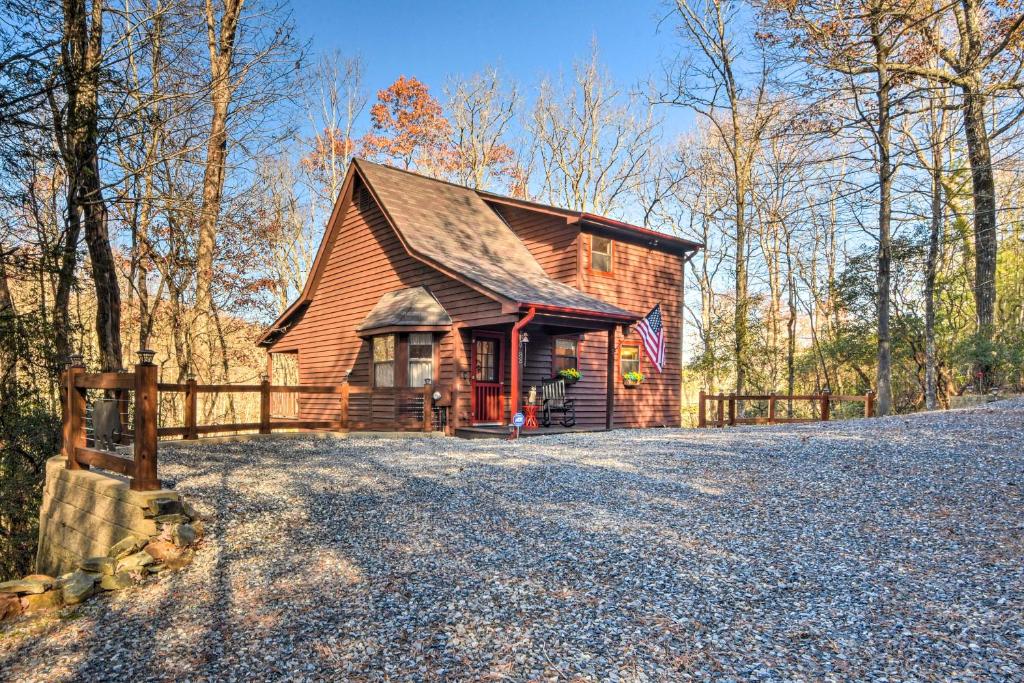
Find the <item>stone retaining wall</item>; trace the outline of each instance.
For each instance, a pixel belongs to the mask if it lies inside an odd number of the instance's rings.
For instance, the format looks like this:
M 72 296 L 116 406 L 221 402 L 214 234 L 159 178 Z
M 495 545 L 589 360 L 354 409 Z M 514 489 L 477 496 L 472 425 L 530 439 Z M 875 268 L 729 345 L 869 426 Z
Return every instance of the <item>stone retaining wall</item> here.
M 162 501 L 173 501 L 180 510 L 181 503 L 177 493 L 166 490 L 140 492 L 131 490 L 126 479 L 89 470 L 67 470 L 64 457 L 56 456 L 47 461 L 45 487 L 40 513 L 39 538 L 35 571 L 55 577 L 74 569 L 83 559 L 106 555 L 113 545 L 130 536 L 152 537 L 158 534 L 158 515 Z

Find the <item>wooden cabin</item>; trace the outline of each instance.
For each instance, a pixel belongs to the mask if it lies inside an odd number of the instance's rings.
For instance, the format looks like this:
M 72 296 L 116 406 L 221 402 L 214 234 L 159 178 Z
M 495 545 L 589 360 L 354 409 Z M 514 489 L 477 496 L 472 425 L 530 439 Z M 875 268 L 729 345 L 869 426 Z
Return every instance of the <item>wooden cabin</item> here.
M 417 422 L 404 419 L 401 387 L 422 387 L 428 379 L 443 397 L 449 430 L 505 426 L 531 390 L 570 366 L 582 373 L 580 381 L 567 387 L 567 395 L 575 400 L 579 428 L 678 426 L 680 422 L 681 340 L 684 264 L 702 245 L 598 216 L 483 192 L 359 159 L 352 162 L 302 293 L 258 340 L 269 354 L 268 368 L 276 368 L 288 353 L 300 384 L 348 383 L 374 390 L 354 395 L 349 410 L 356 424 L 375 429 L 399 429 Z M 662 373 L 651 368 L 633 325 L 660 302 L 667 339 L 667 359 Z M 328 419 L 338 406 L 327 397 L 308 396 L 300 402 L 299 418 Z M 638 387 L 624 387 L 623 373 L 638 369 L 646 378 Z

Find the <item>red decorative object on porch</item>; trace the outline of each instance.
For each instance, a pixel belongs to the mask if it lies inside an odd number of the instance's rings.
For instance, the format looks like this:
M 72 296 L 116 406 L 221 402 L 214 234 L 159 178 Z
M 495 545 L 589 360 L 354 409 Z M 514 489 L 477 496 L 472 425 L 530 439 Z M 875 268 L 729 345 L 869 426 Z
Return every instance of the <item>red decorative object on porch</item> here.
M 525 418 L 524 429 L 534 429 L 539 428 L 539 425 L 537 417 L 539 406 L 534 404 L 523 404 L 522 409 Z

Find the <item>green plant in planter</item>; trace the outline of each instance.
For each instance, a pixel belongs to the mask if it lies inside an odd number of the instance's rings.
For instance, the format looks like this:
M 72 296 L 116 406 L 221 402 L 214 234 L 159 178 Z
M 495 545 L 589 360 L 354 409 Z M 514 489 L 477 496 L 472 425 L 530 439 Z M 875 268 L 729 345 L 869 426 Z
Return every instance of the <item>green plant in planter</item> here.
M 574 368 L 567 368 L 559 371 L 557 375 L 568 383 L 574 383 L 580 380 L 582 376 L 578 369 Z
M 623 379 L 625 384 L 631 386 L 641 384 L 644 380 L 644 375 L 639 372 L 631 371 L 623 374 Z

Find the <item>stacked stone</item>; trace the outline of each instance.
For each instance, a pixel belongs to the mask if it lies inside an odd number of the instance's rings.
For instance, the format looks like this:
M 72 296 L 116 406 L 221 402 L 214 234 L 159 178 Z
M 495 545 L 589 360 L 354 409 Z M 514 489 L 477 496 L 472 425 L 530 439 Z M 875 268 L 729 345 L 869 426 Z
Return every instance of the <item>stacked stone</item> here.
M 150 575 L 182 568 L 191 561 L 194 546 L 203 536 L 202 520 L 192 507 L 176 498 L 152 498 L 146 509 L 146 517 L 153 521 L 157 533 L 149 536 L 132 534 L 112 545 L 106 555 L 86 558 L 78 562 L 75 569 L 56 578 L 43 574 L 34 574 L 21 579 L 0 583 L 0 621 L 35 611 L 75 605 L 98 593 L 122 590 L 142 582 Z

